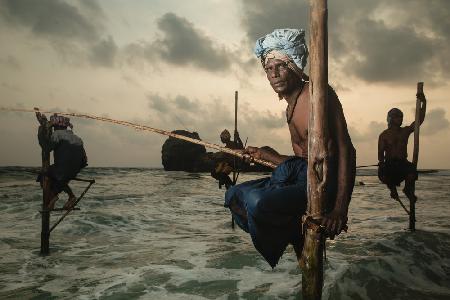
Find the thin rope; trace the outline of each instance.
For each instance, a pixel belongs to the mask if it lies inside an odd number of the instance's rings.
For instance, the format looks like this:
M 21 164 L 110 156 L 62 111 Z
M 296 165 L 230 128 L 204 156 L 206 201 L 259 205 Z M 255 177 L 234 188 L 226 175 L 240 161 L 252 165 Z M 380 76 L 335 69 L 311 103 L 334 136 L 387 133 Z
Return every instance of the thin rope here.
M 377 166 L 380 164 L 375 164 L 371 165 L 366 165 L 356 166 L 356 168 L 360 168 L 369 167 Z
M 219 145 L 202 141 L 160 129 L 155 128 L 126 121 L 86 114 L 76 113 L 63 112 L 47 111 L 41 111 L 36 108 L 34 110 L 17 108 L 12 108 L 0 107 L 0 110 L 4 111 L 13 112 L 17 112 L 34 113 L 38 112 L 46 114 L 56 114 L 66 116 L 89 119 L 116 124 L 133 128 L 137 130 L 148 131 L 171 137 L 182 140 L 192 143 L 200 145 L 226 153 L 230 154 L 243 159 L 245 158 L 249 158 L 249 155 L 244 154 L 238 151 L 233 150 L 229 148 L 223 147 Z M 250 157 L 251 161 L 274 169 L 277 166 L 271 162 L 260 159 L 252 158 Z

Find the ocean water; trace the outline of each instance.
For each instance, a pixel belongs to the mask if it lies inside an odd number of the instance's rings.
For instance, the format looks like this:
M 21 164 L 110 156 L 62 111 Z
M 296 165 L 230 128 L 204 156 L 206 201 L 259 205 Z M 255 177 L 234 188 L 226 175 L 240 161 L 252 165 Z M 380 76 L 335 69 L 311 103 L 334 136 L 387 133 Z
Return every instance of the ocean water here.
M 0 173 L 0 299 L 301 299 L 301 275 L 293 250 L 288 248 L 277 267 L 273 270 L 254 249 L 249 236 L 238 228 L 231 229 L 229 212 L 222 206 L 224 192 L 208 174 L 168 172 L 158 169 L 88 168 L 79 175 L 84 178 L 95 178 L 97 182 L 79 204 L 81 210 L 73 212 L 51 233 L 49 257 L 39 256 L 41 191 L 29 168 L 2 167 Z M 356 180 L 365 184 L 355 186 L 349 217 L 349 231 L 341 235 L 334 241 L 328 241 L 323 299 L 450 299 L 450 171 L 421 175 L 417 185 L 417 232 L 408 232 L 408 218 L 397 202 L 390 199 L 387 189 L 379 183 L 374 170 L 360 170 Z M 240 174 L 240 181 L 258 178 L 265 174 Z M 78 195 L 83 189 L 84 183 L 74 182 L 71 186 Z M 55 222 L 62 213 L 53 213 L 51 220 Z M 61 206 L 66 199 L 60 199 L 56 206 Z

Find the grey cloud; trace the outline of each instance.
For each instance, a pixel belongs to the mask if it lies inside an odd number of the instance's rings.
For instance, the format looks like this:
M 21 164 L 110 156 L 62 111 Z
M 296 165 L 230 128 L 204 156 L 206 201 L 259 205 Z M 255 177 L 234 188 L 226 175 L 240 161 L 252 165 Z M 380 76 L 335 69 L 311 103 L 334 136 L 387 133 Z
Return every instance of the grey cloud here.
M 216 44 L 207 36 L 198 29 L 189 21 L 172 13 L 167 13 L 160 18 L 158 22 L 158 28 L 163 32 L 163 37 L 153 43 L 154 49 L 159 52 L 160 56 L 167 62 L 177 65 L 192 65 L 210 71 L 221 71 L 230 68 L 230 61 L 229 54 L 225 48 Z
M 257 113 L 253 112 L 250 114 L 246 115 L 246 117 L 249 123 L 254 124 L 255 124 L 255 126 L 261 127 L 267 129 L 276 129 L 284 127 L 286 125 L 286 121 L 285 112 L 281 112 L 277 115 L 268 111 L 264 112 L 266 113 Z
M 12 55 L 8 55 L 8 56 L 4 58 L 0 58 L 0 65 L 15 70 L 17 70 L 21 69 L 21 65 L 17 58 L 16 57 Z
M 77 7 L 62 1 L 54 0 L 28 1 L 26 0 L 1 0 L 4 15 L 11 24 L 16 24 L 25 26 L 30 28 L 34 34 L 49 37 L 53 37 L 61 39 L 77 39 L 85 41 L 91 41 L 99 38 L 99 33 L 95 24 L 89 19 L 82 15 Z
M 212 99 L 208 101 L 202 102 L 195 99 L 193 100 L 181 95 L 174 97 L 161 97 L 157 95 L 148 95 L 149 106 L 152 110 L 150 119 L 151 118 L 153 126 L 161 126 L 164 130 L 185 129 L 191 131 L 197 131 L 203 140 L 212 142 L 219 143 L 219 134 L 225 128 L 233 131 L 234 121 L 234 112 L 231 106 L 227 105 L 222 99 Z M 264 112 L 255 111 L 244 103 L 239 107 L 238 125 L 241 136 L 244 141 L 246 137 L 250 132 L 249 141 L 252 145 L 262 145 L 267 144 L 267 136 L 271 135 L 271 140 L 289 147 L 289 138 L 284 136 L 280 138 L 278 130 L 286 125 L 285 117 L 283 112 L 276 114 L 268 111 Z M 190 103 L 183 109 L 179 108 L 180 103 Z M 286 135 L 288 130 L 286 126 Z
M 243 10 L 243 14 L 242 23 L 247 32 L 247 36 L 252 46 L 253 46 L 256 39 L 272 31 L 277 28 L 307 28 L 308 24 L 308 18 L 309 6 L 306 1 L 290 0 L 281 0 L 277 1 L 267 0 L 242 0 Z
M 385 0 L 371 1 L 342 0 L 329 2 L 329 27 L 330 60 L 348 76 L 354 76 L 366 81 L 404 84 L 414 82 L 426 78 L 431 82 L 441 82 L 450 77 L 450 63 L 447 58 L 450 48 L 450 37 L 448 33 L 450 29 L 450 6 L 446 0 L 427 1 L 423 0 L 399 1 L 394 2 Z M 272 31 L 273 29 L 283 27 L 297 27 L 308 28 L 308 17 L 309 7 L 307 1 L 286 0 L 280 1 L 258 0 L 244 0 L 242 4 L 244 13 L 242 19 L 242 23 L 247 33 L 251 46 L 257 38 Z M 381 17 L 385 11 L 389 11 L 391 18 Z
M 180 95 L 178 95 L 174 100 L 176 107 L 182 110 L 189 111 L 194 111 L 194 112 L 198 111 L 199 107 L 199 105 L 197 101 L 193 101 L 184 96 Z
M 445 117 L 446 111 L 442 108 L 437 108 L 427 112 L 424 122 L 421 127 L 421 132 L 425 135 L 433 135 L 441 131 L 446 130 L 450 127 L 450 123 L 448 119 Z
M 92 48 L 90 56 L 90 60 L 93 64 L 105 67 L 113 67 L 115 62 L 115 58 L 118 51 L 118 48 L 111 36 L 110 35 L 107 39 L 103 39 Z
M 167 100 L 168 99 L 165 99 L 156 94 L 151 94 L 147 96 L 147 97 L 149 101 L 149 106 L 150 108 L 162 113 L 165 113 L 170 111 L 170 105 Z
M 96 1 L 91 1 L 83 0 L 66 2 L 61 0 L 42 0 L 38 1 L 22 0 L 0 0 L 1 7 L 0 12 L 4 19 L 7 25 L 28 28 L 34 36 L 46 39 L 61 56 L 62 60 L 67 63 L 74 65 L 80 65 L 87 60 L 94 66 L 113 67 L 118 49 L 112 37 L 110 36 L 103 37 L 105 34 L 103 24 L 105 17 L 102 9 Z
M 363 128 L 356 128 L 353 126 L 349 126 L 348 128 L 350 136 L 353 142 L 357 143 L 368 142 L 377 141 L 378 137 L 387 127 L 388 126 L 384 123 L 373 121 L 371 121 L 367 127 L 368 128 L 361 129 Z
M 413 31 L 406 28 L 402 28 L 395 30 L 388 30 L 386 26 L 381 22 L 377 22 L 369 20 L 360 20 L 356 25 L 357 29 L 358 49 L 358 53 L 363 57 L 360 60 L 356 59 L 351 63 L 346 64 L 348 70 L 350 69 L 360 78 L 367 81 L 397 81 L 403 79 L 408 81 L 423 77 L 425 66 L 432 54 L 432 49 L 429 41 L 419 36 Z

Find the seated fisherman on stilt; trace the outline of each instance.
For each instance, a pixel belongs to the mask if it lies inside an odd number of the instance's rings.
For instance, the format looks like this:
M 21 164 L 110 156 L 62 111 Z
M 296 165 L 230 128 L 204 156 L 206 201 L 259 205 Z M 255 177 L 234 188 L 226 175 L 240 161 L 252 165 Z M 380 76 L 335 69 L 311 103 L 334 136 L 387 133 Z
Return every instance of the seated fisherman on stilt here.
M 305 213 L 307 205 L 308 130 L 309 110 L 309 83 L 301 79 L 308 77 L 302 72 L 307 62 L 308 51 L 304 38 L 305 30 L 289 29 L 280 29 L 259 39 L 256 43 L 255 54 L 260 59 L 268 80 L 273 89 L 281 99 L 285 99 L 287 103 L 286 114 L 294 155 L 290 156 L 275 154 L 256 147 L 247 147 L 243 152 L 253 158 L 263 159 L 275 163 L 277 166 L 270 177 L 242 183 L 232 187 L 225 193 L 225 207 L 229 208 L 237 224 L 244 230 L 250 234 L 255 247 L 272 267 L 276 265 L 288 244 L 292 244 L 298 257 L 301 253 L 303 244 L 301 225 L 301 218 Z M 349 204 L 354 183 L 355 171 L 355 151 L 348 133 L 342 107 L 335 93 L 330 86 L 328 94 L 328 107 L 330 142 L 329 147 L 330 163 L 330 184 L 327 188 L 330 196 L 325 217 L 321 221 L 328 236 L 332 238 L 340 233 L 346 224 Z
M 387 115 L 388 128 L 380 134 L 378 142 L 378 158 L 379 162 L 378 175 L 380 180 L 387 185 L 390 190 L 390 195 L 394 200 L 399 197 L 397 191 L 396 186 L 400 186 L 401 181 L 405 181 L 403 192 L 407 196 L 409 200 L 414 201 L 418 200 L 415 194 L 415 181 L 418 180 L 416 166 L 407 160 L 407 148 L 409 136 L 414 132 L 416 122 L 412 122 L 409 126 L 401 127 L 403 120 L 403 112 L 397 108 L 392 108 Z M 416 95 L 421 101 L 420 119 L 419 119 L 421 125 L 424 121 L 426 110 L 426 99 L 424 94 L 422 93 Z
M 235 171 L 236 165 L 237 163 L 241 164 L 241 160 L 237 161 L 236 157 L 230 155 L 226 153 L 220 153 L 220 159 L 211 172 L 212 177 L 219 181 L 219 188 L 225 185 L 227 189 L 234 184 L 229 175 L 231 172 Z M 237 130 L 234 131 L 234 141 L 231 140 L 231 136 L 230 132 L 225 128 L 220 135 L 220 138 L 227 148 L 232 149 L 239 150 L 244 148 L 242 141 Z
M 54 154 L 54 164 L 50 166 L 47 174 L 50 179 L 50 184 L 53 195 L 53 200 L 48 204 L 48 209 L 53 209 L 55 203 L 58 199 L 58 194 L 63 191 L 68 194 L 68 200 L 64 205 L 64 209 L 72 208 L 77 199 L 68 184 L 70 180 L 74 179 L 81 169 L 87 166 L 87 158 L 82 139 L 72 132 L 73 126 L 70 122 L 69 118 L 55 114 L 50 117 L 50 124 L 54 129 L 47 144 L 49 145 L 49 150 L 53 150 Z M 42 176 L 40 175 L 37 180 L 42 182 Z M 37 112 L 38 118 L 44 116 Z M 40 140 L 43 137 L 39 136 Z

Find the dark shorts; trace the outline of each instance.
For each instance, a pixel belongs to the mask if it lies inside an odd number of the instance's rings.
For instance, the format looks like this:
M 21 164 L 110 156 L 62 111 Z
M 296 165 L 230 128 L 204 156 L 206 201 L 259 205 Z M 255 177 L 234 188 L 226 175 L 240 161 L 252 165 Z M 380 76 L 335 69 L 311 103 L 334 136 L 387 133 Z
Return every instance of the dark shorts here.
M 306 209 L 307 203 L 307 161 L 298 157 L 293 157 L 280 164 L 273 172 L 271 177 L 245 182 L 231 187 L 226 193 L 224 206 L 230 208 L 236 222 L 242 229 L 250 234 L 255 247 L 273 268 L 277 263 L 289 242 L 295 245 L 301 243 L 301 227 L 300 220 Z
M 85 151 L 83 147 L 75 145 L 71 145 L 67 143 L 62 143 L 58 148 L 54 150 L 54 159 L 55 163 L 48 168 L 47 175 L 51 180 L 51 188 L 53 192 L 57 194 L 64 190 L 70 180 L 74 179 L 81 170 L 83 168 L 87 165 L 87 161 Z M 42 176 L 38 176 L 36 181 L 40 181 L 42 186 Z
M 405 159 L 406 160 L 390 160 L 385 162 L 383 166 L 378 168 L 378 176 L 381 181 L 386 184 L 399 186 L 401 182 L 405 180 L 408 175 L 413 175 L 417 181 L 417 173 L 414 164 Z

